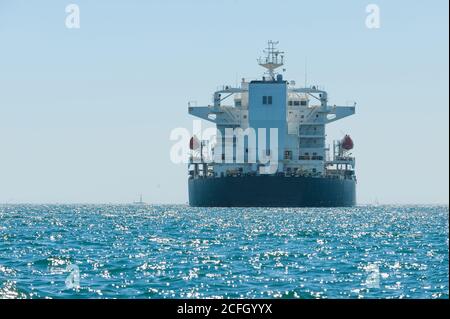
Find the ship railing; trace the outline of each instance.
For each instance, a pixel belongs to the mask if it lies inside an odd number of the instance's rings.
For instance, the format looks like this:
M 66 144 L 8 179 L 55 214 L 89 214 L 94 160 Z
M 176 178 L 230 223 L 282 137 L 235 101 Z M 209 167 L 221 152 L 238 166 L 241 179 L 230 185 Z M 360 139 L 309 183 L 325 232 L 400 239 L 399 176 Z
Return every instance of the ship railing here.
M 278 172 L 273 176 L 279 176 L 291 178 L 303 178 L 301 177 L 318 178 L 340 179 L 342 180 L 346 179 L 351 180 L 356 180 L 356 176 L 355 176 L 353 171 L 349 171 L 345 174 L 339 173 L 332 173 L 328 171 L 324 173 L 320 172 L 304 171 L 293 171 L 289 172 L 286 171 L 282 172 Z M 215 178 L 234 177 L 236 178 L 250 176 L 262 176 L 257 172 L 246 172 L 232 171 L 223 172 L 219 173 L 208 170 L 205 174 L 201 171 L 196 175 L 193 171 L 189 172 L 189 179 L 206 178 Z
M 325 176 L 329 178 L 344 179 L 355 179 L 355 174 L 354 170 L 346 169 L 348 170 L 332 169 L 327 169 L 325 172 Z
M 355 158 L 350 156 L 336 156 L 335 159 L 337 161 L 349 161 L 351 162 L 355 160 Z
M 315 155 L 310 155 L 312 156 L 306 155 L 300 155 L 299 158 L 299 160 L 323 160 L 323 156 Z

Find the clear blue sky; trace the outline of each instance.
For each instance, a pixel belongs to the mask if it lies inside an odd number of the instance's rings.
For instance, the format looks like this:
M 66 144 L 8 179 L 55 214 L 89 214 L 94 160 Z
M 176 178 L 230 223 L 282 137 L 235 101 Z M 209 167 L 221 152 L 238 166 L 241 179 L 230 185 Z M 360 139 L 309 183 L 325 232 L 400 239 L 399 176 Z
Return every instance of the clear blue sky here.
M 339 138 L 344 132 L 352 135 L 356 146 L 359 203 L 371 203 L 376 199 L 381 203 L 448 203 L 449 177 L 448 1 L 297 1 L 192 0 L 124 1 L 34 1 L 0 0 L 0 202 L 53 202 L 126 203 L 137 199 L 140 192 L 148 202 L 183 203 L 187 201 L 187 177 L 185 165 L 174 165 L 169 158 L 169 132 L 176 127 L 191 127 L 193 118 L 187 115 L 187 101 L 195 100 L 204 105 L 210 102 L 212 92 L 221 84 L 235 84 L 236 78 L 261 76 L 262 70 L 255 62 L 268 39 L 280 40 L 280 49 L 286 51 L 286 78 L 303 82 L 305 57 L 308 61 L 309 82 L 326 87 L 332 104 L 344 104 L 348 101 L 358 101 L 357 115 L 328 126 L 328 138 Z M 65 28 L 65 6 L 74 2 L 80 6 L 81 29 Z M 378 4 L 381 10 L 381 29 L 367 29 L 365 8 L 368 3 Z

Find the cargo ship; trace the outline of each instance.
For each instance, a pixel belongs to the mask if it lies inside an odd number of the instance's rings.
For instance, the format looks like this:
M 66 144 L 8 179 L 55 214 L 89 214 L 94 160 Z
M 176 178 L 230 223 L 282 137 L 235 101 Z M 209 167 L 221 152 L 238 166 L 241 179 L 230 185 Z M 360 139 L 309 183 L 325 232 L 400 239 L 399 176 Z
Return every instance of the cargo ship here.
M 297 87 L 294 81 L 286 81 L 277 70 L 284 65 L 284 52 L 277 50 L 277 42 L 269 41 L 264 56 L 257 61 L 266 70 L 261 78 L 253 80 L 242 79 L 240 85 L 223 87 L 214 92 L 212 103 L 206 106 L 198 106 L 188 103 L 188 111 L 192 116 L 214 123 L 213 134 L 203 134 L 199 131 L 191 137 L 189 145 L 188 180 L 189 205 L 199 207 L 343 207 L 356 205 L 356 190 L 355 159 L 352 154 L 353 142 L 349 134 L 327 146 L 325 129 L 326 125 L 354 114 L 356 105 L 343 106 L 329 105 L 327 91 L 313 85 Z

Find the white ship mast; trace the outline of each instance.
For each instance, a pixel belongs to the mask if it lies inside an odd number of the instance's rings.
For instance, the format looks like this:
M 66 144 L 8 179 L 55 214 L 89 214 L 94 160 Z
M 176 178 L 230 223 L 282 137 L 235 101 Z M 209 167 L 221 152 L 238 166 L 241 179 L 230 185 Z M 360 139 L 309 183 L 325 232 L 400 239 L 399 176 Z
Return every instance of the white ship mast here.
M 276 45 L 278 45 L 278 41 L 275 42 L 269 39 L 268 43 L 268 47 L 262 52 L 266 53 L 266 57 L 264 58 L 259 57 L 258 61 L 259 65 L 267 69 L 269 71 L 267 71 L 271 78 L 273 79 L 275 74 L 275 70 L 280 67 L 283 66 L 284 62 L 284 53 L 283 51 L 279 51 L 276 49 Z

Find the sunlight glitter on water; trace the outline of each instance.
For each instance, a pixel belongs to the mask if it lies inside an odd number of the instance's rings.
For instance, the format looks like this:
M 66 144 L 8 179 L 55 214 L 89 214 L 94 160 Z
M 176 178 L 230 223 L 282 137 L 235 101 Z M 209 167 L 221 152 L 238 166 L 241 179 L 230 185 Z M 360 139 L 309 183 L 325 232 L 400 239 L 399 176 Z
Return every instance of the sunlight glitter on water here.
M 364 206 L 351 208 L 301 209 L 269 208 L 194 208 L 183 206 L 68 205 L 2 205 L 0 211 L 0 298 L 7 298 L 292 298 L 449 298 L 449 273 L 448 206 Z M 79 280 L 79 286 L 67 287 L 68 275 Z M 73 273 L 74 266 L 80 273 Z

